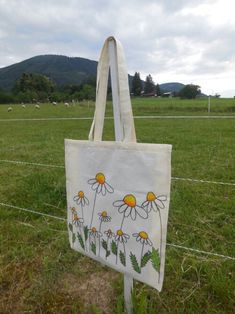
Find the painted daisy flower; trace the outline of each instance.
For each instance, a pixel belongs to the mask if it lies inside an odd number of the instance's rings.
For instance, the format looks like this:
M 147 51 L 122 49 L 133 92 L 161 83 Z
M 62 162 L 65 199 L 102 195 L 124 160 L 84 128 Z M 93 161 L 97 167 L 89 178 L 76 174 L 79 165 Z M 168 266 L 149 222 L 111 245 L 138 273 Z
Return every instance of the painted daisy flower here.
M 99 215 L 99 220 L 102 222 L 107 222 L 111 221 L 111 217 L 109 216 L 108 215 L 106 211 L 101 211 L 103 212 L 97 214 Z
M 131 220 L 135 220 L 137 215 L 139 215 L 141 218 L 146 219 L 148 218 L 148 214 L 146 210 L 136 204 L 136 199 L 134 195 L 130 194 L 128 194 L 121 200 L 115 201 L 113 204 L 113 206 L 118 207 L 118 209 L 119 213 L 123 213 L 125 218 L 129 216 L 131 216 Z
M 102 234 L 100 231 L 96 231 L 98 230 L 94 227 L 93 226 L 90 230 L 89 228 L 89 232 L 90 236 L 93 236 L 95 238 L 99 238 L 103 235 Z
M 76 196 L 75 195 L 73 199 L 77 204 L 78 205 L 82 204 L 80 205 L 82 206 L 89 205 L 89 201 L 85 196 L 84 192 L 83 191 L 79 191 Z
M 77 213 L 74 213 L 73 221 L 73 225 L 74 223 L 75 225 L 80 227 L 83 223 L 84 221 L 84 219 L 79 217 L 78 217 Z
M 113 193 L 114 191 L 114 190 L 106 181 L 105 175 L 102 173 L 97 173 L 95 177 L 95 178 L 88 180 L 88 184 L 90 184 L 92 189 L 92 190 L 96 191 L 97 194 L 101 193 L 104 197 L 108 191 L 108 193 Z
M 113 237 L 114 236 L 116 235 L 111 231 L 113 230 L 109 229 L 105 231 L 104 234 L 106 234 L 107 238 L 109 238 L 109 239 Z
M 118 230 L 117 230 L 115 238 L 115 240 L 122 243 L 126 243 L 127 241 L 130 237 L 129 235 L 125 233 L 120 229 Z
M 144 231 L 140 231 L 142 232 L 132 234 L 134 238 L 135 236 L 136 240 L 136 241 L 142 243 L 140 244 L 148 245 L 152 246 L 153 245 L 149 238 L 147 233 Z
M 152 209 L 153 210 L 156 212 L 160 210 L 165 208 L 165 204 L 163 202 L 167 200 L 167 197 L 165 195 L 161 195 L 157 196 L 152 192 L 148 192 L 146 197 L 146 201 L 142 203 L 142 207 L 149 213 Z

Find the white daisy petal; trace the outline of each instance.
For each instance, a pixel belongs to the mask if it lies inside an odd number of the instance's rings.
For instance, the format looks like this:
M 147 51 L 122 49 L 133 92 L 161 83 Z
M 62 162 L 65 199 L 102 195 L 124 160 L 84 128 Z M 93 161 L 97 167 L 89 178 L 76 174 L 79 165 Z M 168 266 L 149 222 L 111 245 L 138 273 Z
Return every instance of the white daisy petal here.
M 106 181 L 104 184 L 106 188 L 106 189 L 109 193 L 113 193 L 114 191 L 114 190 Z
M 88 182 L 88 184 L 92 184 L 91 185 L 97 182 L 98 183 L 96 179 L 94 177 L 93 179 L 89 179 Z
M 131 236 L 138 237 L 138 233 L 133 233 L 135 234 L 131 234 L 133 235 Z
M 136 220 L 136 212 L 135 208 L 132 208 L 131 211 L 131 218 L 132 220 Z
M 96 182 L 92 184 L 94 185 L 91 186 L 92 190 L 95 190 L 93 191 L 97 190 L 97 189 L 99 185 L 99 184 L 100 183 Z
M 147 200 L 144 202 L 143 202 L 141 206 L 145 208 L 146 207 L 149 205 L 149 201 Z
M 104 197 L 106 194 L 106 189 L 104 183 L 101 187 L 101 192 Z
M 148 202 L 150 203 L 144 208 L 147 212 L 147 213 L 151 212 L 152 208 L 152 202 Z
M 113 201 L 113 206 L 118 207 L 119 207 L 124 204 L 126 204 L 122 201 L 124 200 L 119 200 L 114 202 Z
M 89 205 L 89 200 L 85 197 L 84 196 L 85 204 L 88 205 Z
M 132 208 L 127 205 L 127 207 L 124 213 L 124 216 L 127 217 L 131 214 L 131 212 Z
M 166 208 L 165 207 L 164 203 L 160 200 L 156 199 L 154 202 L 158 208 L 162 209 Z
M 121 205 L 118 210 L 119 213 L 123 213 L 125 210 L 126 212 L 126 210 L 128 207 L 128 205 L 124 203 L 124 204 Z
M 97 195 L 98 194 L 102 191 L 102 186 L 103 185 L 99 184 L 96 191 L 97 191 Z
M 147 243 L 151 246 L 153 245 L 151 240 L 149 239 L 147 239 Z
M 124 234 L 124 236 L 128 239 L 131 237 L 127 234 Z
M 141 207 L 137 205 L 135 207 L 137 213 L 141 218 L 146 219 L 148 218 L 148 212 L 144 209 Z
M 166 201 L 167 200 L 167 196 L 165 195 L 160 195 L 156 198 L 162 201 Z

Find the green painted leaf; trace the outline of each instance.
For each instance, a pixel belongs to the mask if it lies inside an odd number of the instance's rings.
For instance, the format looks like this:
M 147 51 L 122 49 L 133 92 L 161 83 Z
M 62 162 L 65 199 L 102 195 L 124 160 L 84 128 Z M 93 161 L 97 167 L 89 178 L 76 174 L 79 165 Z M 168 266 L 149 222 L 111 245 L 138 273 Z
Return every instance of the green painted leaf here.
M 83 249 L 84 251 L 85 249 L 84 241 L 81 235 L 79 234 L 81 233 L 77 233 L 77 237 L 81 246 Z
M 126 266 L 126 259 L 125 255 L 121 250 L 119 253 L 120 262 L 121 262 L 123 266 Z
M 113 242 L 112 240 L 111 247 L 112 253 L 115 255 L 117 255 L 117 245 L 114 240 Z
M 160 258 L 158 250 L 156 250 L 153 246 L 151 256 L 152 265 L 155 270 L 159 272 L 160 268 Z
M 146 265 L 151 258 L 151 253 L 152 255 L 151 251 L 147 251 L 149 252 L 146 252 L 143 256 L 141 260 L 141 267 L 147 266 Z
M 95 256 L 96 254 L 96 246 L 94 242 L 92 242 L 91 245 L 91 251 L 92 251 Z
M 138 273 L 141 273 L 141 268 L 140 268 L 135 255 L 131 252 L 130 254 L 130 258 L 133 269 Z
M 106 257 L 107 257 L 111 254 L 110 250 L 107 250 L 106 253 Z
M 76 237 L 75 233 L 73 233 L 72 238 L 72 243 L 74 243 L 76 239 Z
M 85 240 L 86 242 L 88 238 L 88 234 L 89 230 L 88 226 L 84 226 L 84 232 Z
M 69 229 L 72 233 L 73 231 L 73 226 L 70 222 L 69 224 L 68 227 L 69 225 Z
M 108 242 L 103 239 L 102 240 L 102 246 L 106 252 L 108 248 L 107 243 Z

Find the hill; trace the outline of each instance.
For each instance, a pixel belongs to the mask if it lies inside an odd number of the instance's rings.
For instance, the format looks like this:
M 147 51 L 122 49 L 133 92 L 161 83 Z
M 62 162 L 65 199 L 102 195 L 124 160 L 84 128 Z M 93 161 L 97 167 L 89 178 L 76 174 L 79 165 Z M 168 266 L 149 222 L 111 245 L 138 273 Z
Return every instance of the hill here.
M 90 78 L 95 78 L 96 76 L 97 66 L 98 62 L 96 61 L 78 57 L 70 57 L 59 55 L 40 55 L 6 67 L 0 69 L 0 88 L 4 90 L 10 90 L 14 85 L 16 80 L 21 77 L 23 73 L 30 73 L 41 74 L 46 76 L 53 80 L 58 86 L 65 85 L 69 85 L 71 84 L 78 85 Z M 173 82 L 169 83 L 160 84 L 160 87 L 163 92 L 178 92 L 184 85 L 180 83 Z M 129 82 L 131 87 L 132 79 L 133 77 L 129 75 Z
M 50 78 L 59 85 L 75 84 L 79 84 L 88 78 L 95 77 L 97 68 L 97 62 L 92 60 L 76 57 L 71 57 L 56 55 L 43 55 L 39 56 L 36 56 L 18 63 L 0 69 L 0 87 L 4 90 L 10 90 L 13 86 L 16 80 L 24 73 L 35 73 L 44 75 Z
M 166 83 L 160 84 L 160 88 L 162 92 L 179 92 L 185 85 L 181 83 L 176 82 L 172 82 L 170 83 Z

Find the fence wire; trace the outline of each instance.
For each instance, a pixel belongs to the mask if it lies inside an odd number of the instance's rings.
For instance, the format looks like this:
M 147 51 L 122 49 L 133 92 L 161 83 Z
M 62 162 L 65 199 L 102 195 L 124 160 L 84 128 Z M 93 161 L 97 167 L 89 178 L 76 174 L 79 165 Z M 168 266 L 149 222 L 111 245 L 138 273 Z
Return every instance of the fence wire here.
M 208 255 L 225 259 L 230 260 L 235 260 L 235 257 L 231 256 L 224 255 L 212 252 L 209 252 L 193 248 L 187 247 L 180 245 L 172 243 L 166 243 L 167 246 L 172 247 L 177 249 L 181 249 L 187 251 L 189 251 L 201 254 Z M 11 208 L 38 215 L 63 221 L 67 221 L 67 219 L 65 218 L 39 212 L 34 210 L 13 205 L 0 202 L 0 206 L 5 207 Z
M 152 115 L 148 116 L 134 116 L 134 119 L 235 119 L 235 115 L 229 115 L 231 116 L 226 115 L 222 115 L 214 116 L 210 115 L 204 116 L 179 116 L 181 115 L 174 116 L 164 115 L 166 116 L 160 115 Z M 51 121 L 80 120 L 93 120 L 93 117 L 53 117 L 49 118 L 20 118 L 0 119 L 0 122 L 8 122 L 27 121 Z M 106 117 L 104 118 L 113 120 L 114 118 L 110 116 Z
M 9 160 L 1 159 L 0 162 L 16 164 L 21 165 L 26 165 L 40 167 L 58 168 L 65 169 L 65 166 L 61 165 L 47 164 L 41 163 L 37 163 L 22 161 L 13 160 Z M 170 178 L 173 180 L 186 181 L 199 183 L 203 183 L 220 185 L 235 186 L 235 183 L 225 182 L 218 181 L 214 181 L 198 179 L 189 178 L 175 177 Z

